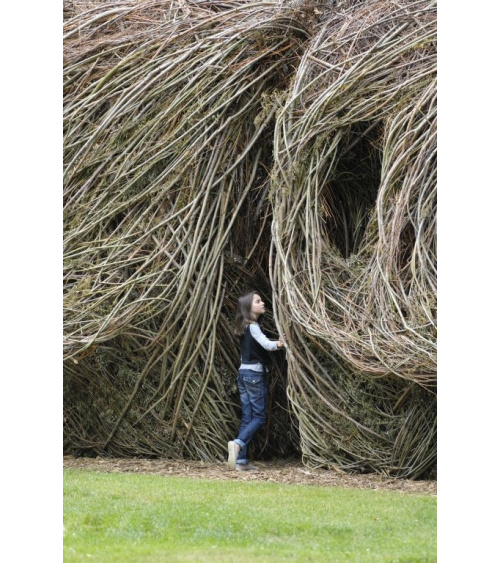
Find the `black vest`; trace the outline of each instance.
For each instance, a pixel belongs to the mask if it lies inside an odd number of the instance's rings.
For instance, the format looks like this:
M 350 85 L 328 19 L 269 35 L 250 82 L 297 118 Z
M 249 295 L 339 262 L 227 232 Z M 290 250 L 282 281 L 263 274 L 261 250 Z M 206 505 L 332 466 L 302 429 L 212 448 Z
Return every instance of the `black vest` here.
M 246 326 L 244 334 L 240 336 L 241 356 L 241 364 L 255 364 L 260 363 L 267 367 L 271 360 L 269 352 L 263 348 L 251 334 L 250 330 L 250 326 Z

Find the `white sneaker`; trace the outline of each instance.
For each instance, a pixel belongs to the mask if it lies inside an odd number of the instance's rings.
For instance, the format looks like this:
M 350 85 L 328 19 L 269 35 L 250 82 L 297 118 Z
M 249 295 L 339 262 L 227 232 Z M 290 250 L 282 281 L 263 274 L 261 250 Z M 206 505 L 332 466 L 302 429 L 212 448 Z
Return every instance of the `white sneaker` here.
M 228 464 L 231 469 L 235 469 L 236 467 L 236 460 L 238 456 L 240 451 L 240 447 L 237 443 L 233 441 L 229 441 L 228 444 Z

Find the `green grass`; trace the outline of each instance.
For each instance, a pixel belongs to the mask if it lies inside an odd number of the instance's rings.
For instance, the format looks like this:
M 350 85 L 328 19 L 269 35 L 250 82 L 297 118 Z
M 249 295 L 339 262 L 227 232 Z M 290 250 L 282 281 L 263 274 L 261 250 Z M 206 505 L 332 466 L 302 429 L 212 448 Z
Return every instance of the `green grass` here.
M 214 481 L 150 475 L 100 473 L 74 469 L 64 469 L 64 563 L 83 561 L 126 563 L 177 562 L 181 561 L 244 562 L 319 562 L 436 562 L 436 523 L 437 501 L 435 497 L 383 491 L 359 490 L 233 481 Z

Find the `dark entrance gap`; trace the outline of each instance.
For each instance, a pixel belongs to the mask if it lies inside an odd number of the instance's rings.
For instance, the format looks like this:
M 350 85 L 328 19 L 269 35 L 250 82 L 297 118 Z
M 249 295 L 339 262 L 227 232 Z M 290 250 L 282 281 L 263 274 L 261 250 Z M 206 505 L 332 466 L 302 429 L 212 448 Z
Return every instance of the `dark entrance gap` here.
M 325 231 L 331 242 L 336 246 L 343 257 L 347 258 L 352 254 L 356 254 L 359 250 L 370 214 L 375 205 L 380 182 L 381 170 L 381 161 L 380 138 L 382 133 L 380 122 L 359 122 L 349 127 L 345 134 L 340 142 L 336 157 L 337 162 L 332 169 L 321 194 L 324 213 Z

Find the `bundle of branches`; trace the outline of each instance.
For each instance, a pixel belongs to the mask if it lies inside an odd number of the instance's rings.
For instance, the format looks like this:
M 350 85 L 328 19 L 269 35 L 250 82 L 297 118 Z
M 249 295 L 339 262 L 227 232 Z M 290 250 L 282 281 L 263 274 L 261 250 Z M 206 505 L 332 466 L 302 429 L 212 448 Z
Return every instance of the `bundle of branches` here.
M 72 2 L 65 9 L 64 207 L 65 377 L 65 447 L 68 452 L 85 451 L 103 455 L 134 455 L 223 459 L 227 440 L 234 436 L 238 426 L 236 377 L 239 355 L 232 328 L 237 297 L 252 287 L 269 296 L 266 274 L 270 237 L 269 170 L 272 165 L 273 121 L 279 95 L 287 88 L 291 69 L 307 36 L 302 11 L 267 2 L 127 1 L 117 2 Z M 276 369 L 271 380 L 272 426 L 256 446 L 282 456 L 296 450 L 298 442 L 286 400 L 284 369 Z
M 300 424 L 301 446 L 305 459 L 313 464 L 359 471 L 376 471 L 403 477 L 420 477 L 436 465 L 436 444 L 436 7 L 433 1 L 393 1 L 345 2 L 341 9 L 327 13 L 302 59 L 290 94 L 277 118 L 275 164 L 273 179 L 273 239 L 277 254 L 272 275 L 280 329 L 291 346 L 288 362 L 289 394 Z

